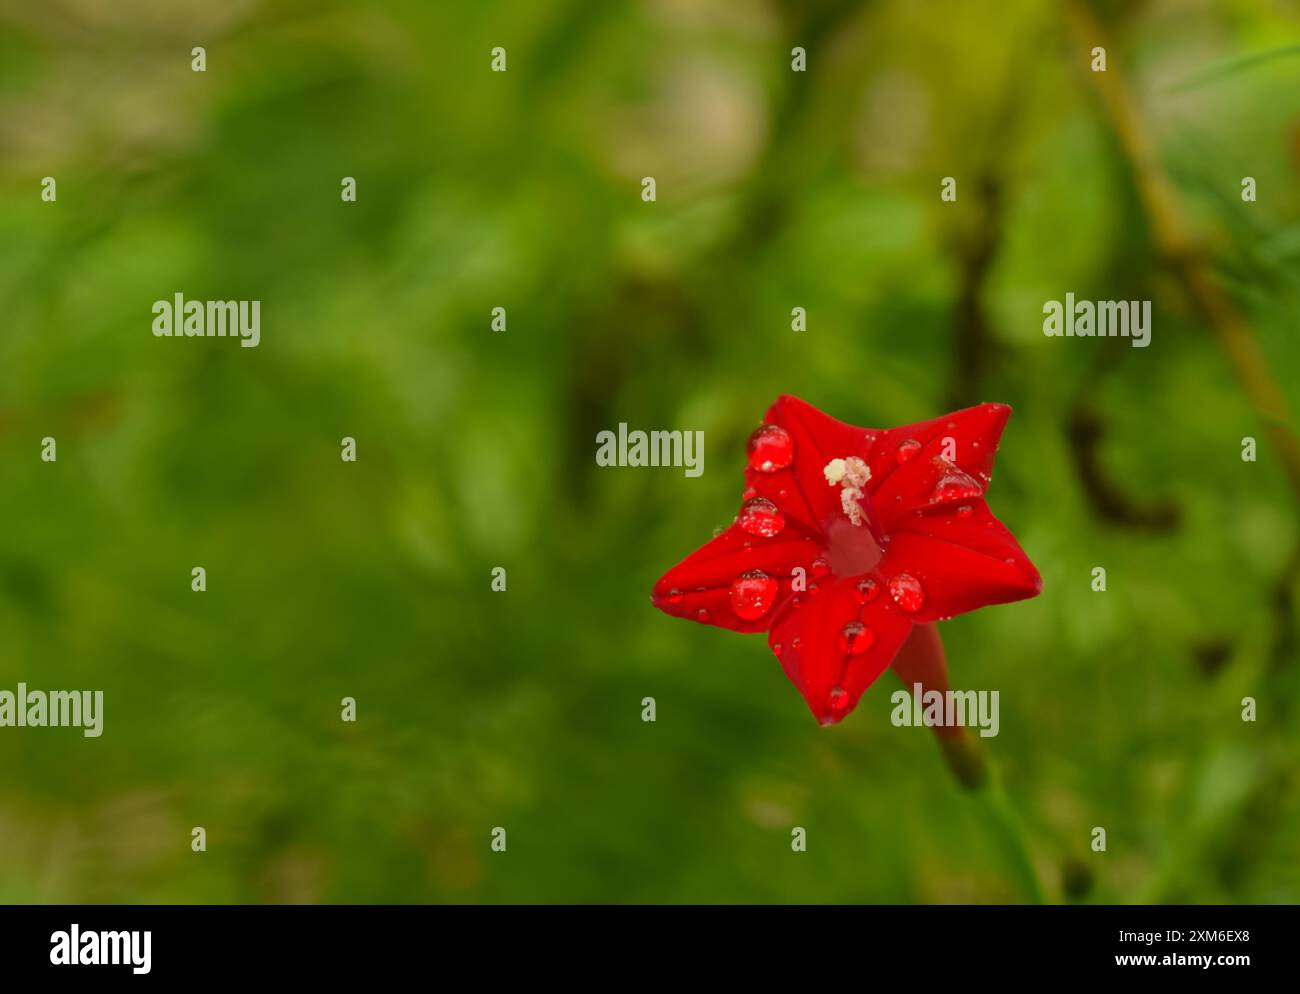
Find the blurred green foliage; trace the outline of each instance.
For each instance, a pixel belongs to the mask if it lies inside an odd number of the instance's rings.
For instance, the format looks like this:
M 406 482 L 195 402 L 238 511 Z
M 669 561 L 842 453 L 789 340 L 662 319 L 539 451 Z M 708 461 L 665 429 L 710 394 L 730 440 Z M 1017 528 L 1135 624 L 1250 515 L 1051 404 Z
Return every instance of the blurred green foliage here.
M 888 674 L 841 727 L 818 728 L 762 640 L 669 620 L 647 601 L 653 580 L 735 514 L 746 436 L 777 393 L 793 392 L 848 422 L 890 427 L 985 399 L 1014 405 L 989 500 L 1045 575 L 1043 596 L 943 624 L 955 686 L 1001 690 L 1001 735 L 986 742 L 1049 900 L 1300 901 L 1295 590 L 1280 584 L 1298 536 L 1296 503 L 1220 348 L 1153 252 L 1139 203 L 1058 6 L 1029 1 L 730 2 L 726 0 L 173 3 L 13 2 L 0 9 L 0 685 L 105 690 L 105 732 L 0 729 L 0 902 L 1024 901 L 996 819 L 953 783 L 929 734 L 890 727 Z M 1110 66 L 1126 74 L 1186 212 L 1299 411 L 1300 12 L 1294 2 L 1112 3 Z M 149 306 L 174 294 L 262 300 L 262 346 L 153 338 Z M 1154 344 L 1044 338 L 1041 306 L 1065 294 L 1154 300 Z M 706 431 L 706 472 L 595 468 L 595 432 L 618 424 Z M 1171 508 L 1173 528 L 1130 527 L 1099 513 L 1097 485 L 1131 510 Z M 1098 425 L 1100 479 L 1084 486 L 1078 424 Z M 808 73 L 789 72 L 792 45 L 808 47 Z M 958 178 L 958 203 L 939 202 L 940 177 Z M 790 853 L 791 826 L 808 828 L 808 853 Z M 1259 462 L 1239 458 L 1245 435 L 1261 437 Z M 341 177 L 357 177 L 358 203 L 339 201 Z M 488 589 L 494 565 L 509 569 L 508 593 Z M 358 439 L 358 463 L 339 461 L 342 436 Z M 193 565 L 208 569 L 208 593 L 189 591 Z M 339 721 L 342 696 L 358 699 L 357 724 Z M 207 828 L 209 852 L 190 853 L 193 825 Z M 489 852 L 495 825 L 509 829 L 508 853 Z M 38 459 L 44 435 L 58 438 L 58 463 Z M 508 72 L 487 71 L 495 45 L 508 49 Z M 191 46 L 207 47 L 207 73 L 190 71 Z M 790 332 L 790 307 L 807 308 L 808 331 Z M 489 332 L 494 306 L 508 308 L 509 331 Z M 1088 850 L 1094 825 L 1108 829 L 1108 852 Z M 1260 721 L 1239 720 L 1245 695 L 1258 698 Z M 658 699 L 658 722 L 640 721 L 642 696 Z M 1240 202 L 1244 175 L 1257 178 L 1259 202 Z M 39 200 L 45 175 L 58 178 L 57 204 Z M 1109 570 L 1106 594 L 1089 589 L 1095 565 Z M 658 203 L 640 201 L 645 175 L 657 177 Z

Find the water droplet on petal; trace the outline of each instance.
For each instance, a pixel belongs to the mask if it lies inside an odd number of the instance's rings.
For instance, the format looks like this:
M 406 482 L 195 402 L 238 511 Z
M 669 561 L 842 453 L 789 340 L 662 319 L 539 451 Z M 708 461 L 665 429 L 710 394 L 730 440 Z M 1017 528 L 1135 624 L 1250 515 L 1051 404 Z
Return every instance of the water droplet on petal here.
M 793 458 L 793 440 L 788 431 L 778 425 L 766 424 L 759 427 L 750 437 L 748 444 L 748 462 L 753 469 L 766 473 L 773 473 L 789 466 Z
M 958 507 L 956 511 L 957 515 L 964 518 L 972 515 L 974 508 L 970 505 L 963 504 Z
M 942 468 L 929 501 L 929 505 L 934 505 L 969 500 L 983 495 L 983 488 L 979 481 L 947 460 L 936 460 Z
M 848 694 L 842 687 L 835 687 L 831 692 L 829 696 L 829 704 L 832 710 L 836 712 L 844 711 L 848 705 Z
M 855 621 L 847 624 L 842 628 L 839 641 L 841 649 L 851 655 L 866 652 L 874 642 L 874 633 L 866 626 L 860 622 Z
M 813 577 L 818 578 L 824 577 L 830 573 L 830 567 L 827 560 L 819 557 L 813 560 L 810 566 L 810 573 Z
M 917 439 L 907 439 L 900 443 L 895 453 L 896 461 L 900 464 L 906 463 L 912 460 L 922 449 L 922 445 Z
M 697 612 L 697 619 L 702 622 L 708 621 L 710 616 L 708 610 L 705 608 L 700 608 Z
M 792 649 L 797 651 L 801 646 L 801 640 L 798 636 L 792 639 L 791 645 Z
M 755 487 L 746 487 L 742 493 L 742 497 L 745 501 L 757 496 L 758 492 Z
M 919 580 L 907 573 L 899 573 L 888 581 L 889 592 L 897 605 L 906 611 L 911 612 L 919 611 L 925 604 L 925 592 Z
M 857 582 L 855 595 L 859 604 L 866 604 L 874 600 L 879 595 L 879 585 L 877 581 L 870 577 L 866 577 Z
M 784 650 L 782 643 L 778 642 L 774 642 L 772 646 L 773 651 L 776 656 L 781 656 Z
M 771 537 L 781 532 L 785 525 L 785 516 L 773 502 L 761 497 L 754 497 L 747 500 L 742 507 L 738 519 L 741 529 L 750 534 L 762 537 Z
M 667 601 L 671 604 L 679 604 L 683 598 L 683 594 L 679 589 L 674 587 L 669 590 L 667 594 Z
M 742 619 L 752 621 L 764 616 L 772 607 L 778 588 L 778 582 L 762 570 L 752 570 L 744 572 L 732 582 L 730 589 L 730 598 L 733 611 Z

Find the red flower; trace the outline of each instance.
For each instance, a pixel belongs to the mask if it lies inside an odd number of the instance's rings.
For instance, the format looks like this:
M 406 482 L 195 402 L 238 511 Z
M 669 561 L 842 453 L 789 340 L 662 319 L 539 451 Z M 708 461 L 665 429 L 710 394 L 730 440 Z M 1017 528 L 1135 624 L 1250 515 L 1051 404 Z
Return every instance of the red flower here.
M 822 724 L 839 722 L 897 655 L 917 625 L 916 655 L 938 645 L 929 623 L 989 605 L 1033 597 L 1041 591 L 1041 578 L 1010 532 L 992 515 L 984 499 L 999 439 L 1011 408 L 989 403 L 924 422 L 884 431 L 855 427 L 834 419 L 799 399 L 785 394 L 772 405 L 763 424 L 750 438 L 744 502 L 734 524 L 667 572 L 653 588 L 653 603 L 668 614 L 743 632 L 768 632 L 771 649 Z

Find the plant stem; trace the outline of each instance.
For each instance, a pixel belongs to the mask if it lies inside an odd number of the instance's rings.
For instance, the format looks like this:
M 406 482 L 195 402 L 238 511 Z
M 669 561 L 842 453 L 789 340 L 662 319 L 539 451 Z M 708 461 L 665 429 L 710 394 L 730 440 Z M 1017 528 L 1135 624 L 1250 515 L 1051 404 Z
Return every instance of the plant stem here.
M 1100 96 L 1113 131 L 1126 160 L 1146 214 L 1156 246 L 1220 343 L 1246 396 L 1261 419 L 1280 460 L 1292 492 L 1300 502 L 1300 442 L 1293 429 L 1284 395 L 1270 372 L 1267 361 L 1236 305 L 1216 281 L 1208 257 L 1185 225 L 1176 194 L 1159 158 L 1158 151 L 1143 125 L 1122 71 L 1112 65 L 1104 71 L 1088 73 Z M 1086 0 L 1070 0 L 1065 8 L 1076 38 L 1084 50 L 1098 45 L 1109 49 L 1109 40 Z
M 994 829 L 999 843 L 1027 900 L 1035 904 L 1046 903 L 1045 891 L 1033 862 L 1029 842 L 1023 825 L 1002 785 L 991 760 L 964 730 L 945 729 L 946 733 L 938 738 L 945 762 L 961 787 L 975 800 Z

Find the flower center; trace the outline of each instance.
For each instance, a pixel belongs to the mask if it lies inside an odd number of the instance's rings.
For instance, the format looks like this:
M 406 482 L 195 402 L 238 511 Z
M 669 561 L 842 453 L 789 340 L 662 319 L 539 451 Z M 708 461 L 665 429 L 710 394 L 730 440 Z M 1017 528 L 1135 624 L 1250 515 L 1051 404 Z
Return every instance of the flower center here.
M 859 501 L 865 496 L 863 489 L 871 477 L 870 469 L 862 459 L 857 457 L 834 458 L 822 469 L 829 486 L 841 486 L 841 508 L 852 525 L 861 527 L 866 521 L 866 516 Z
M 832 487 L 839 486 L 843 516 L 837 515 L 826 525 L 827 545 L 826 554 L 827 564 L 836 576 L 854 576 L 866 574 L 877 565 L 883 556 L 883 549 L 868 521 L 867 514 L 862 502 L 866 500 L 864 489 L 871 476 L 870 469 L 862 459 L 857 457 L 831 459 L 822 470 L 828 483 Z
M 826 552 L 827 564 L 835 576 L 856 576 L 868 573 L 879 563 L 883 556 L 883 551 L 869 527 L 859 527 L 847 517 L 836 516 L 827 526 L 826 533 L 828 542 Z

